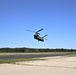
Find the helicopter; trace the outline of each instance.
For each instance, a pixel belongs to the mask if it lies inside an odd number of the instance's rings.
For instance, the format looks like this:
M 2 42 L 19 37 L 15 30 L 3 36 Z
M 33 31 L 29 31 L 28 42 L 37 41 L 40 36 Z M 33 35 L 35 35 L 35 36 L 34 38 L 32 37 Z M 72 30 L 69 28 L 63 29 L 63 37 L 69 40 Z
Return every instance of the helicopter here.
M 44 38 L 48 35 L 47 34 L 42 37 L 41 37 L 39 32 L 43 30 L 43 28 L 35 32 L 33 36 L 35 37 L 33 38 L 39 41 L 44 42 Z M 31 30 L 26 30 L 29 31 Z M 46 40 L 47 40 L 47 39 L 46 38 Z

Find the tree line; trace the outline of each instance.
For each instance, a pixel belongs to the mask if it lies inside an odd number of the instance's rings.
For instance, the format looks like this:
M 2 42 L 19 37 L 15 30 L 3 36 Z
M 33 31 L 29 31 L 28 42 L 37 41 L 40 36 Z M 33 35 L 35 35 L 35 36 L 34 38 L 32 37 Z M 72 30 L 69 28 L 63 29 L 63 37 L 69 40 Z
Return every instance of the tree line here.
M 34 52 L 76 52 L 76 49 L 62 49 L 64 48 L 61 49 L 57 49 L 59 48 L 55 49 L 48 49 L 50 48 L 45 49 L 39 48 L 41 49 L 33 48 L 27 48 L 23 47 L 25 48 L 0 48 L 0 52 L 23 52 L 27 53 Z

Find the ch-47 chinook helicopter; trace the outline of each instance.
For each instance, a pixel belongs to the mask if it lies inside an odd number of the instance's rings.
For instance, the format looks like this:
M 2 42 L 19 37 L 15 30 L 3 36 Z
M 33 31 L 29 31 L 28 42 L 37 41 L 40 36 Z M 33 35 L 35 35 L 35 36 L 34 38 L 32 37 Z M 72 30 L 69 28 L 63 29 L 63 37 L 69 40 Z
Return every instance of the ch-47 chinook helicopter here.
M 42 37 L 41 37 L 39 32 L 43 30 L 43 28 L 35 32 L 33 36 L 35 37 L 33 38 L 39 41 L 43 42 L 45 37 L 47 36 L 47 34 Z M 28 30 L 26 31 L 31 31 L 29 30 Z M 47 40 L 47 39 L 46 38 L 46 40 Z

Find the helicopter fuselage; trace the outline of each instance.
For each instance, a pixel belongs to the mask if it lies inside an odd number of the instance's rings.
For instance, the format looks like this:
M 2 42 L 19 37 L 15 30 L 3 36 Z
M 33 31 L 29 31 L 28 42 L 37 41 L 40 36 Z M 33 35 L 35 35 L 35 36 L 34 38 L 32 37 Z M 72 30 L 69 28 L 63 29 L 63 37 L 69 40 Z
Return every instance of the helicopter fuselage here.
M 44 42 L 44 37 L 48 36 L 46 35 L 45 35 L 42 37 L 41 37 L 39 32 L 43 30 L 43 28 L 35 32 L 33 36 L 35 37 L 33 38 L 39 41 Z M 32 32 L 34 31 L 27 30 L 27 31 Z
M 37 32 L 34 34 L 34 39 L 38 39 L 36 40 L 41 41 L 43 42 L 44 40 L 42 36 L 41 38 Z

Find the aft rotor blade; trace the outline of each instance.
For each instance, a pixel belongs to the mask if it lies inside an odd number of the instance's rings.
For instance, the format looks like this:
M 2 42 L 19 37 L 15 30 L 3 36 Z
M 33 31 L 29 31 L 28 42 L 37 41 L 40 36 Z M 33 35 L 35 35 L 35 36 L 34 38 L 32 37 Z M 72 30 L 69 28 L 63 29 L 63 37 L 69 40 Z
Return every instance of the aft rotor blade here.
M 43 28 L 37 31 L 38 32 L 39 32 L 43 30 Z
M 47 40 L 49 39 L 45 38 L 43 39 Z
M 47 36 L 47 34 L 43 36 L 43 38 Z

